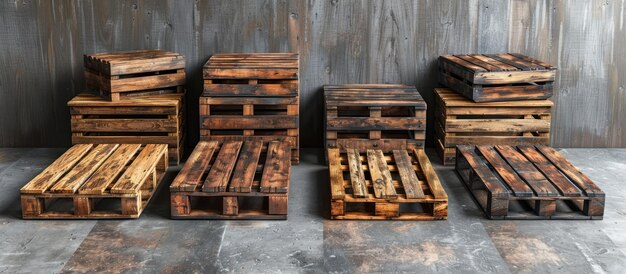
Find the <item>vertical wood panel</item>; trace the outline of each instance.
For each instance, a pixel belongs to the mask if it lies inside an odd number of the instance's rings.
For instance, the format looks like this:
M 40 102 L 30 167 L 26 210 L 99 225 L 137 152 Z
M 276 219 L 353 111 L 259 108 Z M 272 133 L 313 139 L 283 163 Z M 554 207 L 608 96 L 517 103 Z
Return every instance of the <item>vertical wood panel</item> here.
M 265 0 L 261 1 L 227 0 L 201 1 L 185 0 L 67 1 L 5 1 L 0 4 L 0 92 L 0 146 L 67 146 L 70 141 L 68 110 L 64 103 L 84 88 L 82 54 L 95 52 L 155 48 L 177 51 L 187 56 L 187 120 L 189 145 L 193 145 L 198 139 L 198 98 L 202 90 L 201 67 L 211 54 L 221 52 L 249 52 L 292 51 L 301 53 L 301 142 L 303 146 L 322 146 L 322 85 L 332 83 L 400 83 L 416 85 L 429 105 L 429 118 L 434 113 L 432 89 L 437 86 L 436 58 L 441 54 L 455 53 L 515 51 L 557 64 L 560 70 L 556 85 L 553 127 L 553 145 L 561 147 L 626 147 L 626 97 L 624 83 L 626 67 L 624 41 L 624 0 L 609 1 L 475 0 L 462 1 L 442 0 L 377 0 L 367 1 L 345 0 L 309 0 L 305 1 Z M 428 136 L 433 136 L 432 119 L 429 119 Z

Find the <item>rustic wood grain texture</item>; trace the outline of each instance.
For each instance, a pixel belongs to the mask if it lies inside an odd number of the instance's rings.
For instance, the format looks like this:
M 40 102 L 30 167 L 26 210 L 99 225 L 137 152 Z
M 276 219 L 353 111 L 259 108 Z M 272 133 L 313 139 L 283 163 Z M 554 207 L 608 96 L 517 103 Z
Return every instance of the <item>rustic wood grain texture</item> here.
M 211 54 L 234 52 L 300 52 L 301 92 L 301 111 L 302 147 L 322 146 L 323 111 L 322 84 L 361 83 L 401 83 L 415 85 L 429 104 L 434 102 L 432 90 L 436 85 L 436 57 L 445 54 L 519 52 L 559 67 L 555 90 L 554 126 L 552 130 L 552 145 L 560 147 L 626 147 L 626 96 L 624 88 L 626 62 L 621 58 L 625 53 L 621 9 L 625 1 L 522 0 L 484 1 L 411 1 L 407 0 L 343 1 L 310 0 L 306 1 L 269 0 L 261 1 L 195 1 L 191 0 L 75 1 L 18 1 L 0 2 L 0 47 L 4 49 L 0 56 L 0 146 L 68 146 L 70 142 L 70 117 L 65 103 L 74 95 L 83 91 L 84 84 L 82 55 L 96 52 L 144 49 L 163 49 L 181 53 L 187 60 L 187 102 L 195 102 L 202 91 L 201 68 Z M 189 146 L 198 140 L 198 105 L 188 103 Z M 427 131 L 430 140 L 435 130 L 431 119 Z

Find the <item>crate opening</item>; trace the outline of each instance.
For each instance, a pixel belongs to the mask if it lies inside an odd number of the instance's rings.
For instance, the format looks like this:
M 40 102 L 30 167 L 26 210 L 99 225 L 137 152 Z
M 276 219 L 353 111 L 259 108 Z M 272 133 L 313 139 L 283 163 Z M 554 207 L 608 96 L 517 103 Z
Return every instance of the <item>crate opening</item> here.
M 103 199 L 99 199 L 99 201 L 95 201 L 94 204 L 93 211 L 96 212 L 116 212 L 121 213 L 122 211 L 121 199 L 119 198 L 101 198 Z
M 430 209 L 431 212 L 428 211 L 430 204 L 432 208 L 432 204 L 412 203 L 400 203 L 399 210 L 400 214 L 406 213 L 431 213 L 433 209 Z
M 457 115 L 455 119 L 459 120 L 472 119 L 524 119 L 524 115 L 491 115 L 488 114 L 484 115 Z
M 135 136 L 139 138 L 139 137 L 146 136 L 169 136 L 167 132 L 81 132 L 83 136 L 105 136 L 103 137 L 109 136 L 107 137 L 116 136 L 121 136 L 119 137 L 126 136 L 131 137 Z
M 381 112 L 381 116 L 384 117 L 414 117 L 415 115 L 414 107 L 404 106 L 390 106 L 388 107 L 382 107 Z
M 209 115 L 228 115 L 239 116 L 243 115 L 243 105 L 210 105 L 209 110 Z
M 284 129 L 255 129 L 254 131 L 254 135 L 252 136 L 288 136 L 288 130 Z
M 141 115 L 121 114 L 89 114 L 85 115 L 82 115 L 81 119 L 113 119 L 118 120 L 127 119 L 131 120 L 136 119 L 148 120 L 146 119 L 163 120 L 168 120 L 169 118 L 167 114 L 159 114 L 151 115 L 153 114 L 147 115 Z
M 358 106 L 338 106 L 337 109 L 337 117 L 368 117 L 370 116 L 370 112 L 368 107 Z
M 45 212 L 66 213 L 73 214 L 74 212 L 74 206 L 73 199 L 71 198 L 44 198 L 45 205 Z
M 357 202 L 359 203 L 346 202 L 345 205 L 345 212 L 358 212 L 369 213 L 373 214 L 375 210 L 375 203 L 373 202 Z
M 237 129 L 230 130 L 226 130 L 220 129 L 222 130 L 211 129 L 210 132 L 211 136 L 242 136 L 243 134 L 243 130 L 235 130 Z
M 179 71 L 174 69 L 175 70 L 164 70 L 158 71 L 144 72 L 140 73 L 128 74 L 118 75 L 119 79 L 133 78 L 138 77 L 142 77 L 151 76 L 162 75 L 175 74 Z
M 253 107 L 253 111 L 254 115 L 287 115 L 288 107 L 287 105 L 254 105 Z

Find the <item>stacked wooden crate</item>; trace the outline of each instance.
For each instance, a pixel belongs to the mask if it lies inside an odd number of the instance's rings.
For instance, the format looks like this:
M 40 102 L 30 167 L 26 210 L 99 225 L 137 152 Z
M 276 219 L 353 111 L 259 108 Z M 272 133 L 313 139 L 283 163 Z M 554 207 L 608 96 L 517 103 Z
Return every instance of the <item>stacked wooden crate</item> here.
M 200 99 L 200 135 L 202 140 L 231 141 L 260 141 L 264 142 L 275 141 L 288 142 L 292 150 L 291 161 L 296 165 L 299 161 L 299 67 L 298 54 L 292 53 L 249 53 L 247 54 L 216 54 L 211 57 L 204 66 L 203 74 L 204 82 L 204 91 Z
M 158 50 L 141 50 L 129 52 L 99 53 L 85 56 L 85 73 L 87 89 L 99 93 L 100 97 L 88 94 L 78 95 L 69 102 L 71 116 L 72 144 L 105 144 L 109 143 L 146 144 L 167 144 L 169 148 L 169 159 L 174 164 L 179 164 L 183 155 L 185 119 L 184 105 L 185 61 L 184 57 L 177 53 Z
M 556 68 L 541 61 L 518 54 L 495 54 L 491 55 L 471 54 L 469 55 L 447 55 L 439 57 L 439 81 L 449 89 L 435 89 L 436 110 L 435 135 L 435 145 L 444 164 L 453 164 L 456 156 L 455 148 L 459 145 L 550 145 L 551 112 L 553 104 L 548 98 L 553 94 L 553 84 L 556 74 Z
M 324 86 L 325 107 L 325 144 L 326 148 L 338 148 L 343 152 L 348 148 L 353 148 L 362 153 L 370 149 L 380 149 L 386 152 L 396 149 L 404 149 L 423 148 L 424 144 L 426 121 L 426 105 L 419 93 L 413 86 L 391 84 L 348 84 L 346 85 L 330 85 Z

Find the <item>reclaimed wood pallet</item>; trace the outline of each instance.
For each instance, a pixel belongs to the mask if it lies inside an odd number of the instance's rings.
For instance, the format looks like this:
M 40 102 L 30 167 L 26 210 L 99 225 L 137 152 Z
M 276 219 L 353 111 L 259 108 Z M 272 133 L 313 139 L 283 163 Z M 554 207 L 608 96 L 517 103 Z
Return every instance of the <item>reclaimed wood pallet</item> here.
M 347 148 L 345 153 L 336 148 L 328 149 L 331 196 L 331 219 L 372 220 L 440 220 L 447 219 L 448 211 L 448 197 L 423 149 L 401 150 L 393 150 L 387 153 L 380 150 L 368 150 L 364 153 L 359 153 L 359 149 Z
M 550 141 L 551 113 L 553 102 L 546 100 L 535 100 L 476 103 L 448 89 L 438 87 L 435 91 L 435 145 L 444 165 L 454 165 L 457 145 L 549 145 Z
M 179 173 L 170 186 L 171 200 L 171 215 L 173 219 L 287 219 L 290 172 L 290 145 L 286 142 L 273 141 L 265 144 L 259 141 L 244 142 L 240 141 L 200 141 Z
M 408 149 L 424 147 L 426 123 L 426 104 L 414 86 L 388 84 L 350 84 L 346 85 L 324 85 L 325 111 L 325 148 L 339 148 L 343 153 L 347 147 L 357 149 L 361 152 L 365 152 L 369 149 L 380 149 L 386 152 L 396 149 Z
M 456 159 L 456 170 L 466 188 L 470 191 L 476 202 L 490 219 L 603 219 L 605 196 L 603 191 L 559 153 L 550 147 L 542 146 L 500 146 L 459 146 Z
M 168 93 L 184 93 L 185 76 L 185 57 L 177 53 L 159 50 L 139 50 L 135 51 L 108 53 L 99 53 L 84 56 L 85 74 L 86 84 L 88 88 L 98 91 L 100 95 L 113 101 L 118 101 L 124 98 L 131 98 L 135 96 L 154 95 Z
M 439 82 L 453 90 L 476 102 L 509 101 L 532 99 L 546 99 L 551 97 L 553 93 L 553 83 L 555 79 L 557 68 L 546 63 L 520 54 L 509 53 L 507 54 L 491 54 L 445 55 L 439 57 Z
M 244 54 L 214 54 L 203 67 L 204 91 L 200 100 L 201 139 L 223 141 L 231 140 L 250 141 L 284 141 L 289 142 L 292 148 L 292 164 L 299 164 L 299 105 L 298 54 L 292 53 L 248 53 Z
M 167 144 L 150 144 L 142 148 L 139 144 L 81 144 L 73 146 L 21 189 L 21 200 L 23 219 L 101 219 L 138 218 L 146 207 L 162 180 L 168 166 L 167 151 Z
M 112 102 L 97 96 L 89 94 L 80 94 L 68 102 L 71 118 L 72 144 L 105 144 L 110 143 L 155 144 L 167 144 L 169 148 L 169 158 L 172 164 L 178 165 L 182 159 L 184 150 L 185 117 L 184 112 L 184 94 L 176 93 L 153 96 L 142 96 L 135 99 Z

